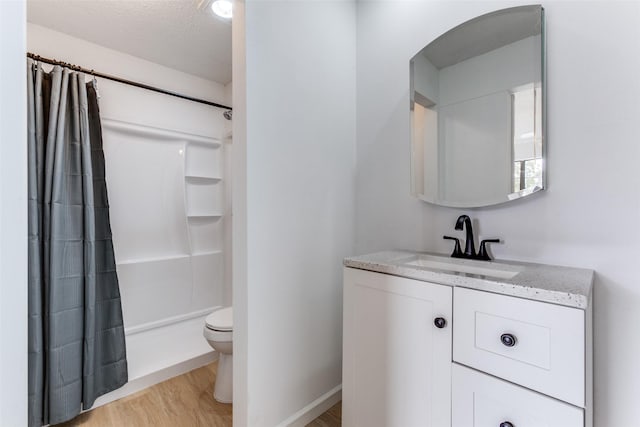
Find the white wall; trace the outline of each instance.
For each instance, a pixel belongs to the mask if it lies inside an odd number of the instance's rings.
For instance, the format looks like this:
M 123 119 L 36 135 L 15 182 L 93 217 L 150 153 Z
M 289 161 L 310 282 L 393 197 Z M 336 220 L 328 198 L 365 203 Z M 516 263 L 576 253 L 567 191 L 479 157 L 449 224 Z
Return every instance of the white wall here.
M 255 427 L 302 423 L 316 400 L 338 396 L 341 380 L 342 258 L 353 253 L 353 180 L 355 164 L 355 3 L 348 1 L 305 2 L 272 1 L 248 1 L 238 7 L 234 19 L 234 66 L 246 61 L 246 67 L 234 67 L 234 148 L 240 152 L 235 168 L 244 167 L 243 177 L 234 176 L 234 221 L 238 226 L 234 231 L 234 245 L 247 245 L 234 251 L 234 262 L 247 267 L 241 275 L 234 266 L 234 358 L 235 372 L 248 377 L 235 380 L 234 425 Z M 239 129 L 246 119 L 246 137 Z M 244 39 L 244 45 L 235 45 L 239 37 Z
M 229 213 L 225 188 L 227 174 L 225 156 L 228 144 L 225 140 L 229 123 L 223 118 L 221 109 L 98 78 L 107 182 L 109 188 L 111 224 L 123 306 L 130 384 L 97 400 L 99 405 L 212 360 L 215 355 L 202 336 L 203 319 L 217 306 L 230 304 L 230 280 L 225 280 L 225 266 L 230 254 L 229 241 L 223 230 Z M 91 69 L 222 103 L 230 97 L 229 87 L 156 64 L 33 24 L 27 24 L 27 50 L 42 56 L 59 59 Z M 190 217 L 194 214 L 223 216 Z M 222 177 L 220 181 L 205 178 Z
M 27 424 L 27 208 L 27 145 L 26 94 L 25 25 L 26 13 L 24 1 L 1 1 L 0 6 L 0 93 L 0 170 L 0 425 L 21 426 Z
M 639 425 L 640 407 L 634 403 L 640 381 L 640 336 L 636 333 L 640 319 L 640 289 L 636 265 L 640 252 L 640 230 L 635 223 L 640 216 L 640 175 L 636 172 L 640 151 L 637 122 L 640 112 L 640 2 L 544 2 L 547 26 L 548 118 L 548 190 L 515 203 L 465 212 L 476 219 L 475 227 L 481 237 L 502 237 L 504 244 L 492 246 L 494 255 L 501 258 L 592 268 L 597 272 L 595 287 L 595 422 L 597 427 Z M 359 2 L 357 13 L 357 218 L 356 253 L 363 253 L 392 248 L 420 249 L 448 253 L 452 249 L 440 236 L 452 232 L 456 217 L 464 211 L 433 206 L 413 199 L 409 194 L 409 60 L 422 47 L 447 30 L 477 15 L 523 3 L 474 1 L 468 2 L 425 1 L 421 2 Z

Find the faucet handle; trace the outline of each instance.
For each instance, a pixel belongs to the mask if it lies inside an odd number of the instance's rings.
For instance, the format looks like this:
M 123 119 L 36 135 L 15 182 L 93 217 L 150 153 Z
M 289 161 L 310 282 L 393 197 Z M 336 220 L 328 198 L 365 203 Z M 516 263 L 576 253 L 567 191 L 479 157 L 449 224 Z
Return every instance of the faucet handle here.
M 450 240 L 454 240 L 455 244 L 453 252 L 450 257 L 457 258 L 462 258 L 463 254 L 461 248 L 459 239 L 454 237 L 448 236 L 444 235 L 446 236 L 443 236 L 443 239 Z
M 491 258 L 488 253 L 486 248 L 486 244 L 489 243 L 499 243 L 501 239 L 494 238 L 496 239 L 486 239 L 481 241 L 481 243 L 479 251 L 476 259 L 481 260 L 491 261 Z

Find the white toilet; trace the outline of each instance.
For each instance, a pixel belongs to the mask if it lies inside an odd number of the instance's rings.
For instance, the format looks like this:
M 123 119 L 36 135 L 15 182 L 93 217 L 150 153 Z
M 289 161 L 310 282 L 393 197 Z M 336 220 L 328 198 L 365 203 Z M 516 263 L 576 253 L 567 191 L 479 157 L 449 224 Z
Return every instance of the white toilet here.
M 214 389 L 214 399 L 219 402 L 224 403 L 232 403 L 232 385 L 233 381 L 232 344 L 233 331 L 232 326 L 232 307 L 226 307 L 215 311 L 206 317 L 203 334 L 211 347 L 219 353 L 217 376 Z

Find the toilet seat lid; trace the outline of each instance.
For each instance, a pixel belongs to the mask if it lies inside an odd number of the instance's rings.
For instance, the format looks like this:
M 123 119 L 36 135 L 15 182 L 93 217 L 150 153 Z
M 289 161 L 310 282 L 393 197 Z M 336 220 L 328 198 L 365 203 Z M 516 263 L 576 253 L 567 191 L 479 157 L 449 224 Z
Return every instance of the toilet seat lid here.
M 223 331 L 232 331 L 233 322 L 232 307 L 226 307 L 215 311 L 206 317 L 206 320 L 205 320 L 207 328 L 214 330 Z

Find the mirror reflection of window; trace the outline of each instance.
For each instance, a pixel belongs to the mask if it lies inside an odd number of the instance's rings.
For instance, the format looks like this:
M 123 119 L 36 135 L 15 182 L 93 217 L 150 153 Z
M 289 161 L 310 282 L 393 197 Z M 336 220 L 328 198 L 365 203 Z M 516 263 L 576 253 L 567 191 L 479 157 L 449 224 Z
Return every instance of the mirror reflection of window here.
M 513 129 L 513 192 L 529 189 L 536 187 L 542 187 L 542 141 L 541 118 L 541 89 L 531 84 L 513 90 L 512 95 Z

